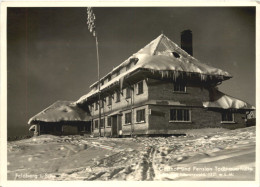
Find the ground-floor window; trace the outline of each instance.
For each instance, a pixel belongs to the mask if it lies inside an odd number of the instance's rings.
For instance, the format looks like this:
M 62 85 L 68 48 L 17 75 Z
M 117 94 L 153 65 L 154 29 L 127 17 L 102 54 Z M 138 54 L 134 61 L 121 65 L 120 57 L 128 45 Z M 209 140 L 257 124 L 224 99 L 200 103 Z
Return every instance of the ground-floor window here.
M 188 109 L 170 109 L 170 121 L 190 121 L 191 117 L 190 119 L 190 110 Z
M 145 109 L 140 109 L 142 110 L 137 110 L 136 113 L 136 122 L 145 122 Z
M 130 113 L 126 113 L 125 116 L 125 124 L 131 124 L 132 120 L 131 121 L 132 116 L 132 112 L 128 112 Z
M 234 113 L 231 113 L 233 112 L 226 110 L 228 111 L 223 111 L 222 114 L 222 122 L 234 122 Z
M 96 120 L 95 119 L 94 124 L 95 129 L 98 129 L 98 120 Z

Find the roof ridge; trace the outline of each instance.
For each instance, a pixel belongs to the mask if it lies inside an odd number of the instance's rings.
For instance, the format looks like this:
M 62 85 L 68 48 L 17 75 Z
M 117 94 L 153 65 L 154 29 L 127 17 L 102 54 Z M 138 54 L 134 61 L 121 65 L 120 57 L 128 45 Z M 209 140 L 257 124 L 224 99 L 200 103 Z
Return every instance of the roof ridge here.
M 152 54 L 155 55 L 156 52 L 160 43 L 161 43 L 163 37 L 166 37 L 164 36 L 166 35 L 163 34 L 159 35 L 160 38 Z

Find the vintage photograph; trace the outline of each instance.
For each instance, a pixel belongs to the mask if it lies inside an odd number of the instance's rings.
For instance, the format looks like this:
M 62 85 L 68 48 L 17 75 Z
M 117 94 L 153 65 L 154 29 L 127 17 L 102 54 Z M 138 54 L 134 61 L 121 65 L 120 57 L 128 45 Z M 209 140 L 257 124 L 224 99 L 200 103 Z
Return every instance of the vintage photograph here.
M 256 12 L 256 6 L 198 7 L 87 7 L 7 7 L 7 181 L 255 181 L 256 163 Z

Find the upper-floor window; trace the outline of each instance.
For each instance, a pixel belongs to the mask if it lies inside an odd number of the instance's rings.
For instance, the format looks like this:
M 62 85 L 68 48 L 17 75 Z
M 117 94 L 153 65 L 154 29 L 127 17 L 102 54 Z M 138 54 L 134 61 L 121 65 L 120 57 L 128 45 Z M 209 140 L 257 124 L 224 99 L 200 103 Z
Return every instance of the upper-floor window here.
M 142 110 L 137 110 L 136 113 L 136 122 L 145 122 L 145 109 L 140 109 Z
M 190 110 L 188 109 L 170 109 L 170 121 L 189 121 L 191 120 L 190 115 Z
M 186 84 L 182 83 L 180 83 L 176 82 L 175 84 L 174 82 L 174 91 L 177 92 L 186 92 Z
M 101 102 L 101 108 L 105 107 L 104 106 L 104 100 L 103 99 L 99 102 Z
M 131 89 L 132 88 L 128 87 L 126 89 L 126 98 L 130 98 L 131 96 Z
M 113 119 L 109 116 L 107 119 L 107 127 L 111 127 L 112 122 L 111 119 Z
M 142 94 L 143 92 L 143 81 L 139 81 L 141 82 L 137 83 L 137 94 Z
M 234 122 L 234 113 L 230 112 L 232 111 L 226 110 L 222 112 L 222 122 Z
M 99 101 L 95 102 L 95 110 L 98 110 L 98 102 Z
M 125 124 L 131 124 L 132 122 L 132 112 L 128 112 L 130 113 L 125 113 Z
M 117 91 L 116 94 L 116 102 L 120 102 L 120 91 Z
M 93 104 L 92 104 L 88 106 L 90 107 L 89 108 L 90 112 L 92 112 L 93 108 Z
M 108 97 L 108 105 L 111 105 L 112 103 L 112 96 L 110 94 Z

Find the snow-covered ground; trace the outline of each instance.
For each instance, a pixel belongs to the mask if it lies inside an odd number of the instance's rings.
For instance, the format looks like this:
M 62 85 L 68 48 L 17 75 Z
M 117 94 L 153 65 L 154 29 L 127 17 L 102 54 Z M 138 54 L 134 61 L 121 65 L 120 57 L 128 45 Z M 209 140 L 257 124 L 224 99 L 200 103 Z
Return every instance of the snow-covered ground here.
M 255 127 L 250 127 L 236 130 L 214 129 L 190 130 L 186 136 L 172 137 L 158 137 L 118 138 L 89 138 L 81 136 L 59 136 L 46 135 L 18 141 L 8 142 L 8 180 L 115 180 L 220 180 L 254 180 L 255 172 Z

